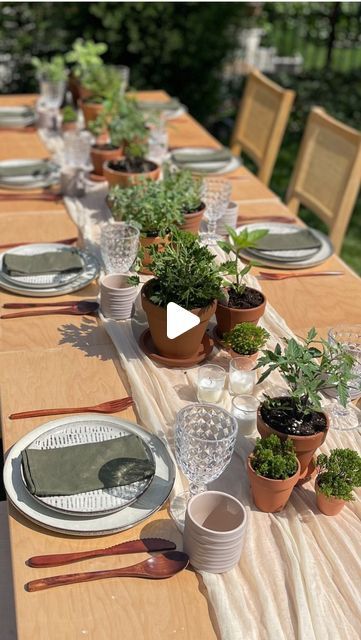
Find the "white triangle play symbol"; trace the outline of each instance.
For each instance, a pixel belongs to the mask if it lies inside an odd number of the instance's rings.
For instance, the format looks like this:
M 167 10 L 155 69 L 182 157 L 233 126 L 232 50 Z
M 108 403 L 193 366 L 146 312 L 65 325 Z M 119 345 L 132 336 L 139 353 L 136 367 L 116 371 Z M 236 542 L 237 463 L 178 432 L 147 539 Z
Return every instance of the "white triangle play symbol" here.
M 171 302 L 167 304 L 167 339 L 174 339 L 196 326 L 200 323 L 200 318 L 194 314 L 188 311 L 175 303 Z

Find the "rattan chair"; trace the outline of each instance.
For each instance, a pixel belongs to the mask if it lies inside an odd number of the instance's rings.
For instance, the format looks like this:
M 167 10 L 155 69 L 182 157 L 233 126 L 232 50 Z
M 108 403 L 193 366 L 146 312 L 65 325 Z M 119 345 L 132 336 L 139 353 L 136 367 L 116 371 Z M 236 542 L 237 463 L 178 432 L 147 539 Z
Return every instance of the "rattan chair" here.
M 240 105 L 231 138 L 230 148 L 233 154 L 240 155 L 242 151 L 255 162 L 258 168 L 258 177 L 265 185 L 269 183 L 286 127 L 295 96 L 295 91 L 285 90 L 258 71 L 252 71 L 248 77 L 244 93 Z
M 361 179 L 361 133 L 343 124 L 330 116 L 321 107 L 314 107 L 308 118 L 286 197 L 287 206 L 293 213 L 297 214 L 301 204 L 308 208 L 325 222 L 329 230 L 330 238 L 337 253 L 341 250 L 343 240 L 359 190 Z

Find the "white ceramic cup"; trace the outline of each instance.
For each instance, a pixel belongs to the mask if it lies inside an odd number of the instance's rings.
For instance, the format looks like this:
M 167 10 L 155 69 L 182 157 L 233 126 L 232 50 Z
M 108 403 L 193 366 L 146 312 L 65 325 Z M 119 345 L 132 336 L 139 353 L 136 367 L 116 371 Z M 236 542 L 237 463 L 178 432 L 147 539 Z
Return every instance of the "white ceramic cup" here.
M 196 569 L 213 573 L 223 573 L 232 569 L 239 561 L 243 546 L 247 522 L 247 513 L 242 504 L 234 497 L 225 493 L 216 491 L 207 491 L 193 496 L 188 503 L 186 512 L 183 544 L 184 550 L 189 556 L 190 562 Z
M 238 214 L 239 206 L 236 202 L 230 201 L 227 208 L 225 212 L 221 218 L 217 223 L 217 233 L 221 235 L 229 235 L 225 226 L 229 226 L 236 229 Z
M 116 320 L 123 320 L 128 319 L 132 316 L 133 305 L 138 293 L 138 287 L 129 284 L 128 281 L 129 274 L 110 274 L 102 277 L 100 281 L 100 302 L 101 310 L 104 316 Z

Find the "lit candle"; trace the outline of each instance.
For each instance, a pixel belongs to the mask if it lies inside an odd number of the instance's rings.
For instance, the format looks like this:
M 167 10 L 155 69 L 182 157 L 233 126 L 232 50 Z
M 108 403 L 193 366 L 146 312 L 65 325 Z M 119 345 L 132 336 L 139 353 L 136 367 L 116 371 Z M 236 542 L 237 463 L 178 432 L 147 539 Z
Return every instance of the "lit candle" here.
M 215 403 L 219 402 L 222 396 L 226 376 L 226 372 L 222 367 L 215 365 L 205 365 L 200 367 L 198 373 L 197 397 L 199 402 L 204 402 Z
M 238 423 L 238 434 L 243 436 L 252 435 L 256 428 L 257 420 L 257 410 L 260 402 L 254 397 L 250 395 L 241 395 L 233 398 L 232 403 L 232 412 Z

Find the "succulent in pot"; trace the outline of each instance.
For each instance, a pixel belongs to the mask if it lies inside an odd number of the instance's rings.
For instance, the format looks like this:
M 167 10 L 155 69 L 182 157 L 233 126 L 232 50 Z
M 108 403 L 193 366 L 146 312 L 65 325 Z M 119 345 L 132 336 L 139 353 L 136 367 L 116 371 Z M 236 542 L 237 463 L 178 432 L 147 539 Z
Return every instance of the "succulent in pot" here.
M 341 511 L 345 504 L 355 499 L 353 493 L 354 489 L 361 486 L 361 456 L 355 451 L 347 448 L 345 449 L 337 449 L 331 450 L 330 455 L 320 454 L 317 458 L 318 475 L 316 481 L 316 495 L 317 505 L 320 511 L 326 515 L 335 515 Z
M 70 105 L 66 105 L 62 111 L 62 128 L 63 132 L 72 131 L 77 130 L 77 113 L 75 109 Z
M 231 353 L 232 357 L 242 358 L 242 367 L 246 370 L 252 369 L 256 363 L 259 354 L 259 350 L 264 347 L 269 337 L 269 333 L 263 328 L 249 322 L 246 322 L 235 326 L 230 332 L 224 334 L 223 338 L 225 346 L 229 348 Z
M 271 398 L 267 396 L 259 407 L 257 427 L 262 438 L 274 433 L 283 438 L 291 437 L 295 445 L 296 453 L 301 465 L 300 479 L 307 478 L 314 469 L 312 459 L 316 450 L 325 440 L 329 427 L 329 418 L 321 409 L 320 391 L 330 387 L 337 387 L 340 402 L 345 406 L 347 402 L 347 384 L 354 377 L 352 370 L 354 359 L 340 343 L 331 345 L 321 338 L 317 339 L 316 329 L 311 328 L 303 345 L 294 339 L 284 339 L 285 346 L 283 352 L 279 343 L 274 350 L 264 350 L 255 367 L 267 367 L 257 382 L 262 383 L 271 372 L 278 370 L 289 386 L 289 395 Z
M 248 458 L 247 465 L 248 476 L 250 481 L 253 499 L 255 504 L 260 511 L 271 513 L 280 511 L 284 509 L 288 501 L 292 491 L 298 480 L 300 472 L 300 464 L 296 456 L 292 439 L 281 440 L 277 435 L 272 434 L 264 439 L 257 438 L 255 447 L 252 453 Z
M 85 40 L 81 38 L 77 38 L 74 42 L 71 49 L 65 56 L 66 61 L 72 65 L 69 81 L 69 87 L 72 93 L 74 101 L 77 102 L 79 98 L 84 99 L 91 97 L 91 90 L 86 88 L 82 85 L 82 81 L 89 73 L 94 74 L 96 69 L 104 64 L 101 56 L 107 51 L 108 47 L 106 43 L 96 42 L 92 40 Z
M 149 133 L 145 121 L 144 116 L 134 100 L 125 97 L 118 114 L 109 125 L 110 135 L 114 145 L 118 145 L 123 147 L 124 158 L 107 162 L 104 165 L 104 174 L 110 186 L 118 186 L 127 187 L 133 184 L 138 184 L 145 177 L 150 180 L 158 180 L 160 173 L 160 167 L 155 163 L 145 158 L 148 148 L 147 142 Z
M 205 246 L 201 246 L 194 235 L 176 229 L 172 234 L 171 241 L 165 245 L 163 252 L 157 252 L 155 247 L 150 247 L 151 261 L 150 267 L 156 277 L 146 283 L 142 289 L 142 302 L 143 308 L 147 315 L 150 331 L 154 345 L 160 355 L 172 358 L 186 359 L 194 356 L 198 352 L 210 319 L 214 312 L 217 304 L 216 300 L 220 292 L 221 280 L 213 255 Z M 175 303 L 199 317 L 200 323 L 182 335 L 173 339 L 167 338 L 167 305 L 170 301 Z
M 219 266 L 223 276 L 230 276 L 234 278 L 233 283 L 225 279 L 222 297 L 219 302 L 216 315 L 218 336 L 222 338 L 223 334 L 232 330 L 235 325 L 244 322 L 250 322 L 257 324 L 264 312 L 266 304 L 266 298 L 260 291 L 247 286 L 244 279 L 253 266 L 253 262 L 241 268 L 240 255 L 244 249 L 256 246 L 258 241 L 269 232 L 265 229 L 260 229 L 249 231 L 246 227 L 239 235 L 232 227 L 226 226 L 230 239 L 217 242 L 219 246 L 230 258 Z

